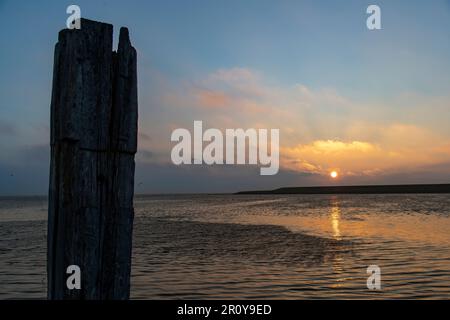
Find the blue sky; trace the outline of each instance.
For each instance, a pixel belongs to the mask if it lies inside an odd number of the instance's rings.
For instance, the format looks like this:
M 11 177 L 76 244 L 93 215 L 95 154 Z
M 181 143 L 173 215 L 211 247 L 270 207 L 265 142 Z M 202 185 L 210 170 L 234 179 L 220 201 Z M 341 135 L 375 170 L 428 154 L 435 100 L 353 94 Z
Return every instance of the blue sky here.
M 129 27 L 132 42 L 138 51 L 140 135 L 136 177 L 141 182 L 136 192 L 227 192 L 250 188 L 327 184 L 331 183 L 324 173 L 335 165 L 343 174 L 339 183 L 378 183 L 445 182 L 450 180 L 449 164 L 450 130 L 445 124 L 450 121 L 450 1 L 249 1 L 38 1 L 0 1 L 0 38 L 2 42 L 0 65 L 0 194 L 46 194 L 48 169 L 49 113 L 53 53 L 58 31 L 65 27 L 66 7 L 71 4 L 79 4 L 84 18 L 113 23 L 116 37 L 120 25 Z M 254 168 L 181 168 L 170 165 L 170 132 L 174 126 L 192 127 L 193 120 L 205 120 L 210 127 L 224 128 L 229 125 L 280 127 L 284 163 L 281 174 L 275 177 L 258 177 Z M 366 28 L 366 9 L 369 4 L 380 5 L 382 17 L 382 30 L 370 31 Z M 216 108 L 206 105 L 205 94 L 209 97 L 221 97 L 233 105 Z M 249 88 L 263 92 L 255 97 Z M 327 162 L 323 158 L 330 158 L 335 164 Z

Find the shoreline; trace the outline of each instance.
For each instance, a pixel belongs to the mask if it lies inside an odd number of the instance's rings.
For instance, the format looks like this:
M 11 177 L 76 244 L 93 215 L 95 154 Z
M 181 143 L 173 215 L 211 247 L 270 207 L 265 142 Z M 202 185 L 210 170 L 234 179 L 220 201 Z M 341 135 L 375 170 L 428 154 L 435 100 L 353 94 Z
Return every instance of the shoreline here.
M 238 195 L 259 194 L 397 194 L 432 193 L 450 193 L 450 184 L 412 184 L 408 185 L 368 185 L 346 186 L 324 186 L 302 187 L 285 187 L 272 190 L 241 191 L 234 194 Z

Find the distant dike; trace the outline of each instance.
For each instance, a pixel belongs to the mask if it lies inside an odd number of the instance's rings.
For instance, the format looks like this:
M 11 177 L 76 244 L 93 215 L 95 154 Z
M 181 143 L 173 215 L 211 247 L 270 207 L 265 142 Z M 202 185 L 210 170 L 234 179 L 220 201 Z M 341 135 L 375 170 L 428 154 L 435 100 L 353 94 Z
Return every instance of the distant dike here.
M 255 194 L 397 194 L 428 193 L 450 193 L 450 184 L 411 184 L 409 185 L 372 185 L 350 186 L 325 186 L 303 187 L 287 187 L 270 190 L 242 191 L 234 194 L 248 195 Z

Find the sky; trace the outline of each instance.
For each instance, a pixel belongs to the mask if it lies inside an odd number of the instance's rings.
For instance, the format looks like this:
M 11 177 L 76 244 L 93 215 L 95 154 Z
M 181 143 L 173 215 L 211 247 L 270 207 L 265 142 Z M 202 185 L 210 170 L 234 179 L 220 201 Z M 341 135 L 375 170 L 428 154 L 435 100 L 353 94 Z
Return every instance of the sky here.
M 229 192 L 252 189 L 269 189 L 288 186 L 424 183 L 450 183 L 450 0 L 420 1 L 362 1 L 268 1 L 264 0 L 170 1 L 0 1 L 0 191 L 0 195 L 46 195 L 48 187 L 50 102 L 54 47 L 59 29 L 65 29 L 67 5 L 80 5 L 82 17 L 114 24 L 116 47 L 119 27 L 129 27 L 131 40 L 138 53 L 139 137 L 136 159 L 136 193 L 166 193 Z M 232 166 L 174 165 L 169 157 L 174 143 L 170 141 L 171 132 L 178 127 L 193 130 L 193 120 L 202 120 L 205 128 L 278 128 L 280 132 L 280 171 L 275 176 L 259 176 L 259 167 L 246 165 Z M 374 3 L 381 8 L 381 30 L 367 30 L 367 6 Z M 338 179 L 331 179 L 329 174 L 333 169 L 339 173 Z

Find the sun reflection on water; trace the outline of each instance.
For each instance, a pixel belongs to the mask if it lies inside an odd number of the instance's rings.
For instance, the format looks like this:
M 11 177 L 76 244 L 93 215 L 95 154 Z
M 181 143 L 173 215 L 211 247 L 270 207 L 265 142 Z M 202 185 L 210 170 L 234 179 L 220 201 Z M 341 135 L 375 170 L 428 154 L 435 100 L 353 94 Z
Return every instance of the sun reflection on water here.
M 332 199 L 331 214 L 330 216 L 333 234 L 333 237 L 337 240 L 341 240 L 341 234 L 339 226 L 341 211 L 340 213 L 339 203 L 337 199 Z

